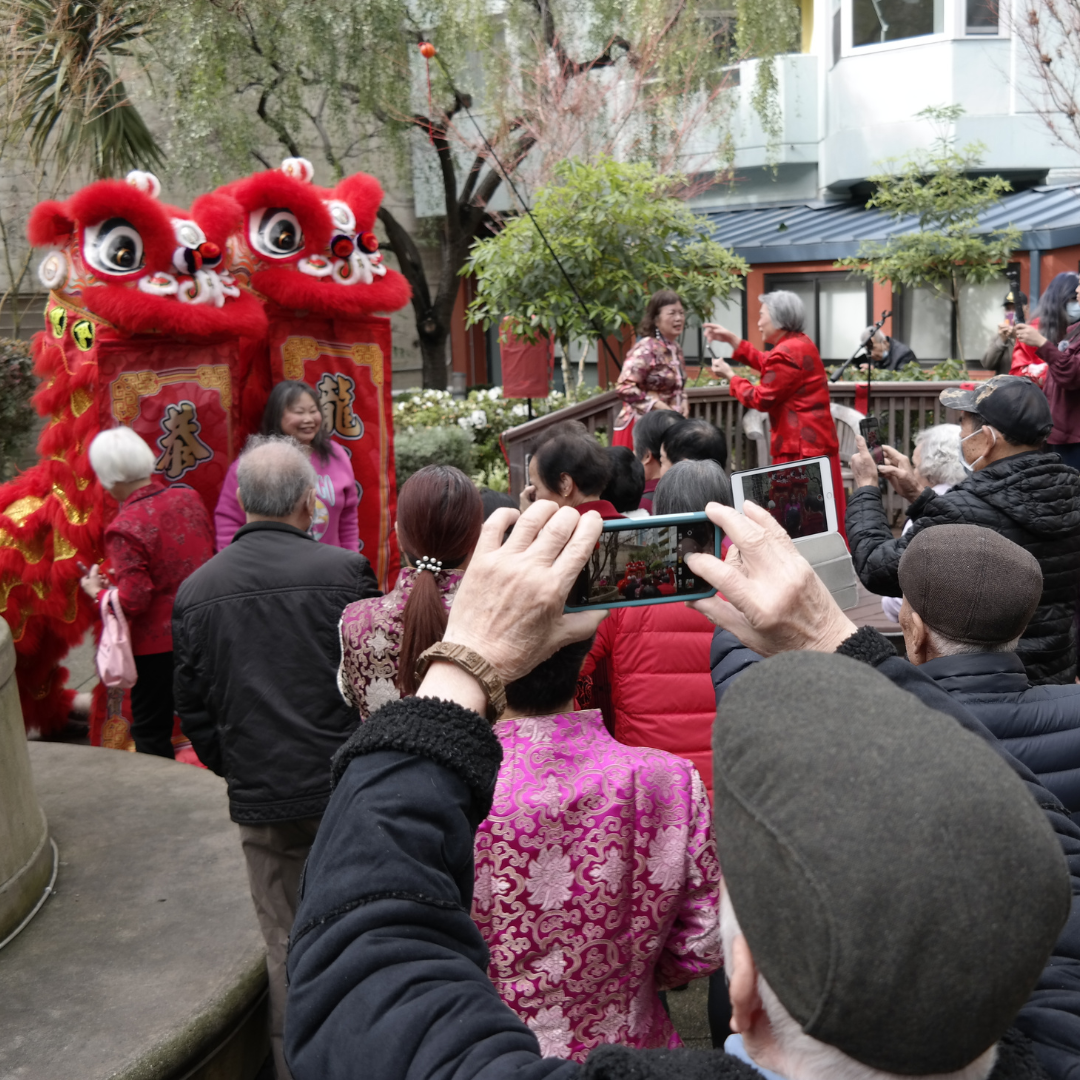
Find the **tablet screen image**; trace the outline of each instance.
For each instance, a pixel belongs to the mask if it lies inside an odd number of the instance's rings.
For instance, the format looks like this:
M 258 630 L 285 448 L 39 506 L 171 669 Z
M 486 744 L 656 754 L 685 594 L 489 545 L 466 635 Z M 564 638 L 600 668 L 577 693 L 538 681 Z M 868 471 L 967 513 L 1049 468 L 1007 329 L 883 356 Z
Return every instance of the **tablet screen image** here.
M 743 500 L 750 500 L 768 511 L 793 540 L 836 530 L 831 471 L 828 459 L 820 457 L 732 475 L 736 507 L 741 510 Z
M 692 599 L 712 595 L 714 591 L 708 583 L 692 574 L 685 561 L 685 555 L 702 552 L 718 555 L 721 535 L 718 529 L 701 514 L 694 514 L 681 522 L 639 528 L 639 521 L 607 522 L 596 549 L 576 581 L 567 600 L 567 609 L 607 608 Z

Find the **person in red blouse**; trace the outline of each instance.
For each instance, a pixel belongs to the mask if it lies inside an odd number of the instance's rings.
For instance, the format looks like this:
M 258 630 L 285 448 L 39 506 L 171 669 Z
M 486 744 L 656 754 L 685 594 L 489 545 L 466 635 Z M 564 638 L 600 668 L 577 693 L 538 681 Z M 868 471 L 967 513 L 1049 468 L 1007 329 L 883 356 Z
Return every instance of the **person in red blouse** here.
M 606 450 L 590 435 L 571 432 L 557 435 L 543 443 L 533 454 L 529 463 L 529 484 L 523 489 L 519 505 L 523 512 L 534 500 L 546 500 L 575 508 L 582 514 L 595 509 L 604 520 L 623 517 L 610 501 L 600 498 L 611 476 L 611 466 Z
M 101 485 L 120 505 L 119 512 L 105 530 L 105 551 L 122 609 L 128 621 L 138 679 L 131 692 L 132 736 L 138 752 L 173 758 L 173 663 L 171 621 L 175 596 L 180 583 L 214 555 L 214 536 L 210 517 L 200 497 L 189 485 L 167 483 L 154 473 L 155 455 L 145 441 L 129 428 L 121 427 L 100 432 L 90 445 L 89 460 Z M 96 564 L 81 581 L 84 591 L 97 601 L 102 590 L 111 586 Z
M 709 323 L 702 326 L 706 340 L 725 342 L 735 347 L 732 362 L 748 364 L 762 374 L 757 385 L 735 374 L 731 366 L 721 358 L 712 360 L 712 373 L 730 381 L 730 394 L 748 408 L 768 413 L 771 427 L 771 454 L 773 464 L 820 456 L 830 457 L 838 523 L 842 530 L 846 506 L 836 430 L 831 413 L 826 372 L 815 344 L 804 332 L 805 312 L 801 298 L 789 291 L 777 291 L 760 296 L 759 332 L 771 349 L 764 353 L 720 324 Z

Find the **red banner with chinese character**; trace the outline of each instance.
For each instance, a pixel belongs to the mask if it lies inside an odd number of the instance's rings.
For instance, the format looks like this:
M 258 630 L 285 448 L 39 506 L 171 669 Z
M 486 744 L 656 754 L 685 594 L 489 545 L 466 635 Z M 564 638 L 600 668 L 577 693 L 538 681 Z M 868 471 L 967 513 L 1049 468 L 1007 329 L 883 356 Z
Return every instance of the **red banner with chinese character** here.
M 271 376 L 274 384 L 284 379 L 302 380 L 315 388 L 326 428 L 350 457 L 358 488 L 360 550 L 369 560 L 382 588 L 391 588 L 399 570 L 399 556 L 394 528 L 396 494 L 391 401 L 391 332 L 389 318 L 369 317 L 353 320 L 298 317 L 271 312 L 269 334 Z
M 189 344 L 149 339 L 100 338 L 95 347 L 99 371 L 101 429 L 125 424 L 141 435 L 156 454 L 155 471 L 168 481 L 185 483 L 198 491 L 211 515 L 214 511 L 226 471 L 239 448 L 234 442 L 236 392 L 232 381 L 238 355 L 238 340 L 212 344 Z

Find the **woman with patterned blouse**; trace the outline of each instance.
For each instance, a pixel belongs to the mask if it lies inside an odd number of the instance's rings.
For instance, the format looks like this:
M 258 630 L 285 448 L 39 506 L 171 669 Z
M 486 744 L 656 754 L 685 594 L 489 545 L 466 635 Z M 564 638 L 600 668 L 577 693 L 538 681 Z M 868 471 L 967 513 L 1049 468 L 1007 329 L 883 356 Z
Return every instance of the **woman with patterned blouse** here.
M 449 607 L 476 544 L 484 517 L 480 493 L 466 475 L 452 466 L 429 465 L 416 472 L 402 487 L 398 497 L 396 530 L 405 561 L 393 590 L 383 596 L 354 602 L 345 609 L 340 624 L 342 659 L 337 680 L 345 700 L 358 708 L 363 720 L 386 702 L 416 693 L 415 664 L 420 654 L 443 637 Z
M 641 336 L 626 356 L 616 388 L 623 405 L 615 424 L 613 444 L 633 447 L 632 431 L 635 420 L 653 409 L 673 410 L 687 417 L 689 409 L 685 391 L 686 376 L 683 356 L 679 341 L 685 325 L 686 312 L 678 294 L 669 290 L 660 290 L 651 297 L 639 330 Z

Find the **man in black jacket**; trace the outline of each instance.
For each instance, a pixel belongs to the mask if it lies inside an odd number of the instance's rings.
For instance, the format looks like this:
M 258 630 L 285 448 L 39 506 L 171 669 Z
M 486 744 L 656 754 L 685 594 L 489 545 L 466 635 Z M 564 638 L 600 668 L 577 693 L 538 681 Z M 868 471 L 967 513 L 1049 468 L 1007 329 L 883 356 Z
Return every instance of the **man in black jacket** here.
M 917 362 L 917 358 L 910 346 L 897 339 L 887 336 L 880 330 L 874 331 L 874 327 L 868 327 L 860 334 L 860 341 L 865 346 L 869 340 L 872 361 L 875 368 L 895 371 L 909 363 Z
M 1076 670 L 1075 612 L 1080 576 L 1080 474 L 1042 446 L 1053 425 L 1045 394 L 1026 378 L 998 375 L 973 389 L 947 389 L 939 395 L 943 406 L 961 411 L 961 452 L 973 475 L 942 495 L 919 487 L 909 460 L 892 447 L 885 447 L 886 463 L 880 470 L 900 493 L 913 501 L 907 511 L 914 527 L 895 539 L 888 522 L 878 486 L 878 469 L 862 441 L 851 463 L 856 487 L 846 510 L 846 531 L 856 571 L 866 588 L 881 596 L 901 596 L 898 563 L 909 542 L 923 529 L 946 523 L 974 524 L 992 529 L 1034 554 L 1043 572 L 1044 586 L 1040 603 L 1016 650 L 1033 684 L 1072 683 Z
M 592 633 L 602 612 L 561 615 L 566 592 L 600 536 L 600 517 L 540 502 L 528 509 L 504 546 L 498 544 L 514 512 L 501 510 L 488 521 L 450 614 L 446 635 L 415 697 L 385 706 L 358 731 L 335 760 L 336 789 L 308 865 L 290 953 L 289 1058 L 299 1080 L 338 1080 L 365 1071 L 381 1080 L 497 1077 L 614 1080 L 753 1078 L 758 1072 L 722 1053 L 598 1047 L 583 1066 L 541 1057 L 535 1036 L 497 997 L 486 974 L 487 952 L 468 914 L 473 886 L 473 832 L 490 807 L 500 748 L 483 716 L 497 717 L 502 681 L 519 677 L 556 648 Z M 926 756 L 916 733 L 926 724 L 988 767 L 988 742 L 1042 806 L 1039 846 L 1056 832 L 1059 848 L 1045 848 L 1047 882 L 1030 892 L 1035 913 L 1053 896 L 1055 929 L 1070 908 L 1059 849 L 1069 855 L 1073 902 L 1080 887 L 1080 832 L 1027 770 L 1003 752 L 979 722 L 905 662 L 875 633 L 855 630 L 777 524 L 752 504 L 744 517 L 712 503 L 708 513 L 734 540 L 740 555 L 724 564 L 708 556 L 691 556 L 694 570 L 726 595 L 697 605 L 763 654 L 793 650 L 836 651 L 848 657 L 797 658 L 770 668 L 791 693 L 768 703 L 769 722 L 796 731 L 802 678 L 816 714 L 845 712 L 829 701 L 830 685 L 856 695 L 845 740 L 816 739 L 812 723 L 798 735 L 816 778 L 857 787 L 867 805 L 843 820 L 853 792 L 839 789 L 821 821 L 812 812 L 793 819 L 783 799 L 794 774 L 778 787 L 768 776 L 771 743 L 754 730 L 755 699 L 772 694 L 765 671 L 743 697 L 744 722 L 716 736 L 728 769 L 725 810 L 736 823 L 718 820 L 720 845 L 730 849 L 732 897 L 746 924 L 729 928 L 733 1000 L 747 1051 L 765 1066 L 810 1080 L 837 1075 L 805 1058 L 796 1071 L 791 1047 L 772 1042 L 755 961 L 783 1005 L 810 1036 L 832 1033 L 830 1043 L 875 1068 L 912 1074 L 954 1071 L 994 1041 L 1008 1021 L 1001 1002 L 1034 976 L 1005 973 L 992 946 L 953 977 L 934 978 L 936 948 L 913 955 L 923 941 L 918 920 L 865 936 L 833 906 L 849 899 L 833 872 L 879 836 L 892 846 L 900 829 L 890 811 L 877 812 L 860 748 L 851 766 L 846 753 L 860 718 L 923 757 L 915 767 L 880 746 L 865 758 L 885 784 L 926 771 L 943 781 L 933 814 L 969 797 L 965 774 L 948 748 Z M 1052 958 L 1017 1019 L 1055 1080 L 1064 1080 L 1080 1052 L 1078 917 L 1073 909 Z M 746 893 L 747 887 L 805 871 L 803 839 L 816 834 L 822 876 L 801 890 L 799 913 L 773 923 L 777 940 L 761 930 L 764 908 L 784 912 L 788 888 Z M 1004 866 L 996 856 L 977 881 L 963 871 L 950 883 L 972 891 L 950 916 L 979 921 L 983 902 L 998 886 Z M 1043 1075 L 1022 1041 L 1003 1044 L 992 1080 Z M 992 829 L 970 828 L 951 818 L 930 829 L 937 853 L 985 841 Z M 1035 811 L 1014 775 L 976 783 L 982 798 L 1000 792 L 1014 814 Z M 1009 912 L 998 922 L 1010 954 L 1031 928 Z M 895 889 L 918 907 L 929 867 Z M 878 669 L 863 676 L 871 698 L 880 693 L 881 716 L 862 690 L 855 659 Z M 919 815 L 910 797 L 897 803 L 905 823 Z M 831 946 L 814 935 L 828 922 L 838 935 Z M 907 957 L 892 954 L 898 939 L 910 933 Z M 985 1077 L 990 1058 L 964 1075 Z M 977 740 L 941 721 L 949 714 Z M 930 996 L 946 1004 L 940 1015 L 928 1009 Z M 1050 945 L 1020 949 L 1030 960 Z M 784 747 L 785 770 L 800 756 Z M 978 939 L 990 928 L 968 923 Z M 878 996 L 892 980 L 896 997 Z M 904 859 L 925 849 L 916 839 Z M 790 834 L 798 848 L 780 852 Z
M 1032 687 L 1014 647 L 1037 607 L 1043 590 L 1042 574 L 1035 557 L 995 532 L 970 525 L 943 525 L 920 533 L 908 546 L 899 563 L 899 579 L 905 596 L 899 614 L 909 660 L 940 686 L 966 705 L 1015 757 L 1029 767 L 1080 823 L 1080 685 Z
M 230 545 L 188 578 L 178 591 L 173 615 L 175 704 L 183 726 L 202 762 L 227 780 L 231 819 L 239 824 L 255 908 L 267 943 L 271 1001 L 271 1041 L 279 1080 L 289 1077 L 281 1047 L 285 1000 L 284 956 L 295 910 L 300 873 L 330 796 L 330 761 L 357 723 L 357 713 L 346 705 L 335 684 L 340 655 L 337 626 L 346 604 L 380 594 L 367 560 L 358 554 L 314 541 L 308 534 L 315 506 L 316 473 L 294 440 L 276 437 L 252 439 L 238 467 L 238 495 L 248 519 Z

